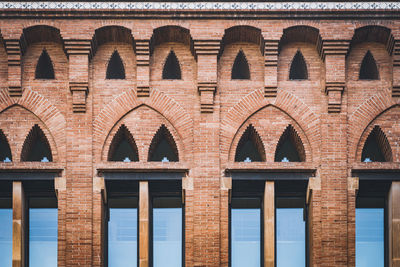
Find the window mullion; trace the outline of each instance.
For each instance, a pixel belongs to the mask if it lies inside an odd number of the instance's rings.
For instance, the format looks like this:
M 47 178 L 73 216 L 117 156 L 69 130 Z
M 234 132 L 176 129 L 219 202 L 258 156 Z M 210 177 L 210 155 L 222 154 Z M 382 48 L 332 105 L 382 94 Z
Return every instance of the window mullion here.
M 265 186 L 263 204 L 264 210 L 263 214 L 264 222 L 263 221 L 264 227 L 264 267 L 274 267 L 275 265 L 275 206 L 275 196 L 274 181 L 266 181 Z
M 21 267 L 26 265 L 25 260 L 27 256 L 26 252 L 25 239 L 26 234 L 25 231 L 25 225 L 27 225 L 26 207 L 25 196 L 23 185 L 21 181 L 13 181 L 13 194 L 12 198 L 13 212 L 13 248 L 12 259 L 14 267 Z
M 149 267 L 149 192 L 148 181 L 140 181 L 139 184 L 139 267 Z

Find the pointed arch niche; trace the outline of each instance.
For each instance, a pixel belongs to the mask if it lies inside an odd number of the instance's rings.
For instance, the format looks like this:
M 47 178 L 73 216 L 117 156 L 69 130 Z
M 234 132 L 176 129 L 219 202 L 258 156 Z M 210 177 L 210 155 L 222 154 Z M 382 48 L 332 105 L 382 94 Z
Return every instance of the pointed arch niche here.
M 7 139 L 7 138 L 1 129 L 0 130 L 0 162 L 11 162 L 12 160 L 12 155 L 8 140 Z
M 377 124 L 370 133 L 366 140 L 362 151 L 361 160 L 363 162 L 392 162 L 393 160 L 392 151 L 388 140 L 385 134 Z
M 243 51 L 241 50 L 240 50 L 237 55 L 233 64 L 231 74 L 231 79 L 250 79 L 250 69 L 248 63 L 248 62 Z
M 125 71 L 124 67 L 123 62 L 117 50 L 115 50 L 111 56 L 109 61 L 108 64 L 106 74 L 106 79 L 125 79 Z
M 241 137 L 239 141 L 236 149 L 235 158 L 235 162 L 265 162 L 266 158 L 264 146 L 260 137 L 258 133 L 251 123 L 244 132 Z
M 377 65 L 375 60 L 371 52 L 368 50 L 365 55 L 362 61 L 360 66 L 359 77 L 360 80 L 378 80 L 379 78 L 379 73 Z
M 290 68 L 289 77 L 290 80 L 307 80 L 308 78 L 308 72 L 306 63 L 304 58 L 303 55 L 300 50 L 298 50 L 292 60 Z
M 303 143 L 300 137 L 297 132 L 292 125 L 289 124 L 284 131 L 279 140 L 276 148 L 275 157 L 275 162 L 304 162 L 306 159 L 305 155 L 305 151 Z
M 55 79 L 53 64 L 45 48 L 43 50 L 38 60 L 36 67 L 35 74 L 35 78 L 38 79 Z
M 26 138 L 22 148 L 21 155 L 21 161 L 49 162 L 53 161 L 52 154 L 48 140 L 45 135 L 41 128 L 36 124 L 35 124 L 30 131 Z
M 181 71 L 178 59 L 175 54 L 173 50 L 172 49 L 167 57 L 163 68 L 162 79 L 181 79 Z
M 114 136 L 111 143 L 108 154 L 108 161 L 125 161 L 123 162 L 139 161 L 138 150 L 136 143 L 132 135 L 128 129 L 125 125 L 121 125 L 120 127 Z
M 161 126 L 156 133 L 153 138 L 149 148 L 148 157 L 148 161 L 174 162 L 179 162 L 179 157 L 178 150 L 176 144 L 172 135 L 165 125 L 161 125 Z

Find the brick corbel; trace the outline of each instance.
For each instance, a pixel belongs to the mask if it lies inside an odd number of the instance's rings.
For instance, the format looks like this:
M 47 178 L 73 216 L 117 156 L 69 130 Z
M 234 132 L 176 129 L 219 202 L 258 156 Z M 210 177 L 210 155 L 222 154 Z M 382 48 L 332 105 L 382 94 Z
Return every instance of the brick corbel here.
M 70 90 L 72 94 L 72 109 L 74 113 L 86 113 L 86 99 L 89 91 L 88 82 L 89 62 L 89 58 L 91 55 L 92 49 L 90 40 L 79 40 L 71 39 L 69 40 L 65 40 L 65 50 L 69 58 L 69 73 L 70 79 L 69 84 Z M 82 63 L 77 60 L 82 59 Z
M 325 92 L 328 97 L 328 113 L 341 113 L 342 95 L 346 85 L 345 78 L 345 59 L 349 49 L 350 41 L 346 40 L 324 40 L 322 47 L 322 58 L 325 62 L 326 68 L 326 83 Z
M 54 184 L 56 196 L 58 197 L 60 191 L 64 191 L 65 193 L 66 189 L 66 177 L 56 177 L 54 180 Z
M 182 179 L 182 201 L 183 205 L 185 203 L 186 191 L 191 190 L 193 190 L 194 186 L 194 183 L 193 178 L 187 176 Z
M 194 49 L 198 64 L 198 89 L 200 96 L 200 109 L 201 113 L 212 113 L 214 104 L 214 97 L 217 87 L 217 59 L 220 49 L 220 40 L 194 40 Z
M 103 177 L 94 177 L 93 180 L 93 192 L 96 193 L 101 193 L 104 203 L 107 203 L 107 193 L 105 183 L 105 181 Z
M 319 176 L 315 176 L 317 177 L 310 177 L 309 180 L 307 188 L 306 197 L 306 204 L 309 204 L 312 193 L 315 190 L 321 190 L 321 180 Z
M 18 39 L 5 39 L 4 42 L 7 55 L 8 65 L 8 89 L 10 97 L 22 97 L 21 72 L 21 56 L 22 58 L 21 52 L 20 43 Z
M 135 40 L 136 46 L 136 51 L 137 73 L 137 97 L 148 97 L 150 94 L 150 72 L 149 68 L 150 54 L 150 39 Z
M 393 61 L 393 82 L 392 93 L 392 97 L 400 97 L 400 41 L 396 41 L 394 46 Z
M 276 97 L 277 93 L 277 80 L 278 72 L 277 74 L 278 58 L 278 48 L 279 40 L 266 40 L 265 43 L 264 63 L 265 67 L 264 76 L 264 97 Z
M 348 191 L 354 191 L 356 193 L 358 192 L 359 186 L 359 178 L 357 177 L 348 177 L 348 184 L 347 182 L 348 187 Z

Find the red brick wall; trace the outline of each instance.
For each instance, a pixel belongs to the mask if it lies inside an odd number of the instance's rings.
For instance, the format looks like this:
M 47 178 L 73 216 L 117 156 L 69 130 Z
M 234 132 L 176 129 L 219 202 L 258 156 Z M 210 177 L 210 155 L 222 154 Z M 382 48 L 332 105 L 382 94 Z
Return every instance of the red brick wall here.
M 179 40 L 170 40 L 149 49 L 149 59 L 139 74 L 135 45 L 113 40 L 107 41 L 93 50 L 88 46 L 86 55 L 76 55 L 59 43 L 40 42 L 29 44 L 21 58 L 23 96 L 18 98 L 8 96 L 7 54 L 3 44 L 0 45 L 0 128 L 8 138 L 13 155 L 13 163 L 0 163 L 0 169 L 20 169 L 56 167 L 62 169 L 60 176 L 66 180 L 66 188 L 59 190 L 59 266 L 102 266 L 102 222 L 103 214 L 100 191 L 94 188 L 93 181 L 97 176 L 99 167 L 132 168 L 155 170 L 174 168 L 188 169 L 187 177 L 194 187 L 186 190 L 185 223 L 185 257 L 187 266 L 228 266 L 228 190 L 221 187 L 226 168 L 283 169 L 293 166 L 299 169 L 314 169 L 322 187 L 314 189 L 310 202 L 310 259 L 313 266 L 354 266 L 355 204 L 354 192 L 347 189 L 352 167 L 398 169 L 400 157 L 400 120 L 399 99 L 392 97 L 393 55 L 389 54 L 385 45 L 377 42 L 365 42 L 349 46 L 344 54 L 327 58 L 319 51 L 314 43 L 293 41 L 281 47 L 276 63 L 277 97 L 264 97 L 265 59 L 258 44 L 240 41 L 220 47 L 221 55 L 214 51 L 205 58 Z M 225 30 L 233 26 L 245 24 L 259 28 L 264 39 L 279 42 L 285 28 L 295 25 L 311 25 L 319 29 L 322 40 L 344 40 L 350 43 L 356 28 L 372 24 L 383 24 L 390 28 L 396 41 L 400 38 L 400 22 L 332 20 L 321 21 L 201 19 L 166 20 L 162 19 L 143 20 L 43 18 L 39 23 L 29 19 L 0 20 L 0 28 L 3 40 L 19 39 L 24 29 L 30 25 L 40 24 L 53 26 L 59 29 L 63 40 L 92 40 L 95 30 L 106 25 L 118 25 L 130 29 L 134 40 L 150 40 L 154 28 L 167 25 L 179 25 L 188 29 L 193 40 L 221 41 Z M 46 135 L 53 153 L 54 163 L 47 165 L 40 163 L 19 163 L 20 154 L 25 138 L 34 124 L 38 124 Z M 374 125 L 379 125 L 388 138 L 393 154 L 393 163 L 375 163 L 368 165 L 360 163 L 362 147 Z M 273 163 L 276 146 L 281 135 L 289 123 L 295 128 L 305 146 L 306 163 Z M 149 144 L 162 123 L 168 128 L 177 144 L 180 162 L 166 164 L 147 162 Z M 126 125 L 132 134 L 138 147 L 140 163 L 107 163 L 107 155 L 113 137 L 122 124 Z M 236 148 L 241 136 L 250 123 L 254 126 L 262 139 L 266 154 L 266 163 L 233 163 Z M 328 113 L 328 98 L 325 89 L 327 79 L 325 68 L 330 74 L 338 72 L 337 78 L 345 82 L 340 113 Z M 206 80 L 217 76 L 212 113 L 201 113 L 198 82 Z M 358 73 L 362 58 L 369 48 L 378 64 L 380 81 L 358 81 Z M 35 65 L 44 47 L 47 51 L 55 69 L 55 80 L 38 80 L 34 79 Z M 72 107 L 73 99 L 68 82 L 79 81 L 88 83 L 85 113 L 74 113 Z M 307 64 L 309 79 L 302 81 L 289 81 L 290 64 L 297 50 L 301 51 Z M 114 50 L 119 52 L 125 68 L 126 80 L 105 80 L 108 61 Z M 244 53 L 250 66 L 251 80 L 231 80 L 232 65 L 240 48 Z M 180 63 L 182 80 L 161 80 L 165 60 L 172 48 Z M 151 96 L 137 97 L 137 76 L 148 81 Z

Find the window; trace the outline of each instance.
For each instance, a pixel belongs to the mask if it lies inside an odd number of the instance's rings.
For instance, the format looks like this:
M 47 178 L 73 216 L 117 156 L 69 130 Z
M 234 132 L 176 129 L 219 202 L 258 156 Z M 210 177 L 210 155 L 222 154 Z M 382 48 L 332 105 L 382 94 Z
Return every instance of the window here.
M 243 51 L 241 50 L 240 50 L 237 55 L 234 62 L 231 73 L 231 79 L 250 79 L 250 69 L 246 58 Z
M 31 161 L 48 162 L 52 161 L 52 155 L 49 143 L 45 135 L 40 127 L 36 123 L 32 128 L 26 138 L 22 148 L 21 155 L 21 161 Z
M 0 245 L 0 266 L 5 267 L 12 267 L 12 241 L 13 225 L 12 198 L 11 194 L 12 190 L 12 186 L 11 182 L 1 181 L 0 184 Z
M 108 208 L 107 213 L 108 217 L 106 229 L 107 244 L 105 253 L 106 255 L 106 261 L 109 267 L 134 267 L 138 266 L 138 218 L 138 181 L 118 181 L 107 181 L 106 186 L 107 186 Z
M 282 134 L 279 140 L 276 148 L 275 157 L 275 162 L 301 162 L 305 161 L 305 152 L 303 144 L 301 139 L 297 132 L 292 125 L 288 125 Z
M 57 266 L 57 257 L 58 249 L 57 251 L 58 233 L 58 214 L 56 201 L 54 199 L 44 198 L 29 198 L 29 267 L 50 267 Z
M 277 267 L 295 266 L 297 267 L 306 266 L 306 224 L 304 218 L 304 199 L 300 198 L 282 197 L 278 197 L 276 200 L 276 257 Z M 290 250 L 290 257 L 288 257 L 288 253 Z
M 176 144 L 172 135 L 168 129 L 165 125 L 161 125 L 156 133 L 153 138 L 149 148 L 148 159 L 150 161 L 173 162 L 179 161 L 178 150 Z
M 359 189 L 356 201 L 356 267 L 383 267 L 387 266 L 387 232 L 387 220 L 386 216 L 387 198 L 391 183 L 387 181 L 368 181 L 364 180 L 359 182 Z
M 308 75 L 307 66 L 303 56 L 301 52 L 299 51 L 297 51 L 297 52 L 293 58 L 290 69 L 289 78 L 291 80 L 306 80 L 308 79 Z
M 108 155 L 108 161 L 122 161 L 124 162 L 139 161 L 138 151 L 136 143 L 132 135 L 129 130 L 125 125 L 121 125 L 120 127 L 114 136 L 111 143 Z
M 276 232 L 275 236 L 276 258 L 276 267 L 303 267 L 307 266 L 307 225 L 306 220 L 307 214 L 305 198 L 307 187 L 307 181 L 283 181 L 275 181 L 275 226 Z
M 42 52 L 42 53 L 38 60 L 36 67 L 35 74 L 35 78 L 38 79 L 53 79 L 55 78 L 53 66 L 52 62 L 46 50 L 44 48 Z
M 365 141 L 363 149 L 361 158 L 362 162 L 389 162 L 393 161 L 392 150 L 389 142 L 385 134 L 379 126 L 375 126 Z
M 109 62 L 108 63 L 106 75 L 106 79 L 125 79 L 125 72 L 123 63 L 121 58 L 118 52 L 115 50 L 110 58 Z
M 27 203 L 27 210 L 25 211 L 27 216 L 27 222 L 26 229 L 28 240 L 27 244 L 28 248 L 27 250 L 29 267 L 52 267 L 57 266 L 58 244 L 58 218 L 57 199 L 55 193 L 54 184 L 53 180 L 34 180 L 30 181 L 24 181 L 23 186 Z
M 265 151 L 264 146 L 260 137 L 258 133 L 254 127 L 250 124 L 245 131 L 239 141 L 237 147 L 235 157 L 235 162 L 258 162 L 265 161 Z
M 362 80 L 378 80 L 379 78 L 379 72 L 374 58 L 371 52 L 368 50 L 365 55 L 361 63 L 359 75 L 359 79 Z
M 264 181 L 233 181 L 232 188 L 232 197 L 230 205 L 230 267 L 239 267 L 243 266 L 250 267 L 257 267 L 262 266 L 263 260 L 263 222 L 262 198 L 264 191 Z
M 153 181 L 149 183 L 149 187 L 151 198 L 151 223 L 150 229 L 152 242 L 150 246 L 151 250 L 151 259 L 150 261 L 153 267 L 179 267 L 184 265 L 184 251 L 183 247 L 184 241 L 184 219 L 181 190 L 181 182 L 167 181 Z
M 171 50 L 165 62 L 162 75 L 162 79 L 181 79 L 181 71 L 180 67 L 179 62 L 174 52 L 174 51 Z
M 12 160 L 12 156 L 11 151 L 7 138 L 4 134 L 0 128 L 0 162 L 11 162 Z

